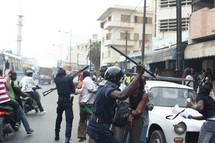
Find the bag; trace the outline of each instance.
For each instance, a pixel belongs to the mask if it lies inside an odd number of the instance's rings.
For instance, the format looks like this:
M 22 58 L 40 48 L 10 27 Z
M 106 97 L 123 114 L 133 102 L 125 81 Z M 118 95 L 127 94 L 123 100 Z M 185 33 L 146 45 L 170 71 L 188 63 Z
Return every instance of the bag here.
M 118 127 L 124 127 L 127 122 L 127 119 L 129 115 L 130 115 L 132 111 L 131 109 L 131 105 L 127 102 L 120 102 L 117 107 L 115 113 L 115 114 L 113 118 L 113 122 L 112 120 L 113 125 L 117 126 Z

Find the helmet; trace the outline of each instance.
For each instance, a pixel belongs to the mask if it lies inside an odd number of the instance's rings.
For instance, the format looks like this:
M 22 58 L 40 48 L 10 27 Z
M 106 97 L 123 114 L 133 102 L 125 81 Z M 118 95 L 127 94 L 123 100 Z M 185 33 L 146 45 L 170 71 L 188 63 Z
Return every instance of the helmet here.
M 106 71 L 104 76 L 105 80 L 106 80 L 110 81 L 118 85 L 119 87 L 120 83 L 120 79 L 121 80 L 123 76 L 123 72 L 122 71 L 119 67 L 115 66 L 113 66 L 109 67 Z
M 27 76 L 29 76 L 33 74 L 33 71 L 31 70 L 27 70 L 26 73 Z

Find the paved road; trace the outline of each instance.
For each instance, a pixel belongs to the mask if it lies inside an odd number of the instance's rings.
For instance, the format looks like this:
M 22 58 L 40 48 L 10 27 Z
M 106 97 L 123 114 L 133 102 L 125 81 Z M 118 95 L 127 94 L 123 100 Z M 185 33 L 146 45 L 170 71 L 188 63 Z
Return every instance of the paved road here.
M 57 98 L 57 94 L 56 90 L 51 93 L 45 97 L 43 95 L 42 97 L 42 92 L 56 86 L 53 84 L 51 85 L 44 85 L 43 84 L 42 89 L 38 90 L 41 96 L 41 101 L 44 107 L 44 108 L 47 112 L 44 114 L 32 112 L 28 113 L 27 117 L 31 125 L 35 132 L 31 135 L 27 135 L 22 125 L 21 129 L 19 131 L 12 134 L 8 136 L 4 142 L 5 143 L 63 143 L 64 141 L 65 127 L 65 119 L 63 115 L 63 121 L 61 125 L 62 131 L 61 129 L 60 136 L 60 140 L 55 142 L 54 138 L 54 134 L 55 134 L 54 130 L 56 115 L 56 109 L 57 103 L 56 105 Z M 72 133 L 72 139 L 71 143 L 78 143 L 77 134 L 77 132 L 79 117 L 78 96 L 74 96 L 73 107 L 74 113 L 74 117 Z M 87 143 L 87 141 L 83 142 L 81 143 Z

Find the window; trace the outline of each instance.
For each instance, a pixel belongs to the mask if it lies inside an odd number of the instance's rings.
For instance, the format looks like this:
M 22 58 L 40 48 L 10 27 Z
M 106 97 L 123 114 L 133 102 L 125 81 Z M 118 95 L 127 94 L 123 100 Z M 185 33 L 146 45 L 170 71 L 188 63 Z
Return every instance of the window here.
M 134 41 L 138 41 L 139 39 L 139 33 L 134 33 Z
M 176 19 L 164 19 L 159 21 L 159 26 L 160 32 L 176 31 L 177 29 L 177 23 Z M 188 30 L 189 18 L 182 18 L 182 24 L 181 22 L 182 31 L 184 31 Z
M 121 15 L 121 22 L 125 22 L 130 23 L 130 15 Z
M 134 23 L 139 23 L 139 24 L 143 23 L 143 18 L 138 16 L 134 16 Z
M 160 6 L 161 8 L 172 7 L 176 7 L 176 0 L 160 0 Z M 193 0 L 181 0 L 181 5 L 191 5 L 192 1 Z
M 146 24 L 152 24 L 152 18 L 150 17 L 146 17 Z
M 122 33 L 121 31 L 120 36 L 120 40 L 125 40 L 126 38 L 126 32 Z M 130 40 L 130 33 L 127 33 L 127 40 Z
M 106 34 L 106 40 L 110 40 L 111 38 L 111 33 L 107 33 L 109 34 Z
M 108 21 L 111 21 L 111 16 L 109 16 L 108 19 Z

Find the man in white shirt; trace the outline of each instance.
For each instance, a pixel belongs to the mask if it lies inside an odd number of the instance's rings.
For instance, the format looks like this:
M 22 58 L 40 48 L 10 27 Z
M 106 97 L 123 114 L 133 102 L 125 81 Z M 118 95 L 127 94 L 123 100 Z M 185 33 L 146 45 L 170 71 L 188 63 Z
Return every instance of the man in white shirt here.
M 36 82 L 34 81 L 32 77 L 33 75 L 33 71 L 31 70 L 27 70 L 26 72 L 26 76 L 23 77 L 20 81 L 19 85 L 21 88 L 22 92 L 28 93 L 31 97 L 32 98 L 36 101 L 39 108 L 40 112 L 43 112 L 41 113 L 45 112 L 43 107 L 40 101 L 40 98 L 37 92 L 36 92 L 31 88 L 36 87 L 38 86 Z
M 78 138 L 80 139 L 79 142 L 82 142 L 86 140 L 87 122 L 90 115 L 89 113 L 81 109 L 82 108 L 85 106 L 91 109 L 94 101 L 94 95 L 92 92 L 97 90 L 96 87 L 96 86 L 90 76 L 90 72 L 88 71 L 84 71 L 83 74 L 83 84 L 81 89 L 76 89 L 76 93 L 82 93 L 82 97 L 80 101 L 79 100 L 80 110 L 80 115 L 78 131 Z
M 185 78 L 186 80 L 190 80 L 191 81 L 186 81 L 185 84 L 186 85 L 192 88 L 194 88 L 194 84 L 193 81 L 194 83 L 193 78 L 191 75 L 191 69 L 190 68 L 186 68 L 185 71 Z

